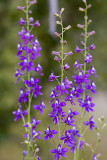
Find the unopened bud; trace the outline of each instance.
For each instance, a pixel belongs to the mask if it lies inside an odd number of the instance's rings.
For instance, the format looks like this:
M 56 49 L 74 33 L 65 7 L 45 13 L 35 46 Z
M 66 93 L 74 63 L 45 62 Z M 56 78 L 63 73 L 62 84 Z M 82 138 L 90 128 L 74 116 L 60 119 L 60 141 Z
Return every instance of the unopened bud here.
M 66 28 L 63 29 L 68 30 L 72 27 L 70 25 L 69 24 Z
M 64 39 L 63 44 L 66 45 L 67 43 L 66 39 L 65 41 Z
M 104 121 L 104 116 L 103 117 L 102 115 L 101 120 Z
M 86 25 L 77 24 L 77 27 L 80 28 L 84 28 L 85 26 Z
M 56 21 L 56 24 L 62 25 L 61 24 L 59 21 Z
M 91 22 L 92 24 L 92 20 L 88 20 L 88 26 Z
M 64 8 L 61 8 L 60 14 L 62 14 L 64 12 Z
M 101 153 L 99 153 L 95 156 L 98 158 L 101 157 Z
M 86 10 L 83 8 L 79 7 L 79 11 L 85 12 L 84 11 Z
M 90 3 L 87 7 L 87 9 L 91 8 L 92 6 Z
M 60 37 L 61 33 L 60 35 L 58 32 L 55 32 L 55 35 L 59 37 Z
M 86 0 L 83 0 L 84 3 L 86 3 Z
M 59 17 L 59 14 L 57 13 L 55 13 L 54 16 Z
M 104 125 L 103 124 L 102 129 L 104 129 L 107 125 L 105 122 Z
M 35 152 L 37 152 L 35 153 L 39 152 L 39 148 L 36 148 Z
M 85 37 L 85 34 L 83 33 L 81 33 L 81 37 Z

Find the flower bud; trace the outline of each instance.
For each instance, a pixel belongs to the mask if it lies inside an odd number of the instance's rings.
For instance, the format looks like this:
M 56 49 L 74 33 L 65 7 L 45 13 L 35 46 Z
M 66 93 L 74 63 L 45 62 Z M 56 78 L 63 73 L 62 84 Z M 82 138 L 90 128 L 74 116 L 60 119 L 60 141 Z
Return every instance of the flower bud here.
M 86 3 L 86 0 L 83 0 L 84 3 Z
M 54 16 L 59 17 L 59 14 L 55 13 Z
M 87 7 L 87 9 L 91 8 L 92 6 L 90 3 Z
M 59 37 L 60 37 L 61 34 L 57 32 L 55 32 L 55 35 Z
M 60 14 L 62 14 L 64 12 L 64 8 L 61 8 Z
M 59 21 L 56 21 L 56 24 L 62 25 L 61 24 Z
M 80 28 L 84 28 L 85 26 L 86 25 L 77 24 L 77 27 Z
M 86 10 L 83 8 L 79 7 L 79 11 L 85 12 L 84 11 Z
M 39 152 L 39 148 L 36 148 L 35 153 Z
M 72 27 L 70 25 L 69 24 L 66 28 L 63 29 L 68 30 Z

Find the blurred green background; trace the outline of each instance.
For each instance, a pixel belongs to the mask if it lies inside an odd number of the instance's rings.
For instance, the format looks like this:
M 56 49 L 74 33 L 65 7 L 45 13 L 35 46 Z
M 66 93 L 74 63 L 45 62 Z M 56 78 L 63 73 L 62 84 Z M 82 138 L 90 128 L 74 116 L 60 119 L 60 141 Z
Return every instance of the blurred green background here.
M 17 109 L 18 105 L 17 106 L 20 85 L 21 87 L 23 83 L 14 84 L 15 80 L 14 76 L 15 70 L 17 66 L 18 60 L 16 56 L 17 51 L 16 50 L 17 44 L 19 40 L 17 33 L 21 28 L 18 24 L 19 18 L 24 16 L 24 13 L 16 11 L 16 6 L 23 4 L 24 0 L 0 0 L 0 160 L 17 160 L 22 159 L 22 152 L 24 149 L 24 145 L 20 142 L 23 142 L 23 133 L 24 133 L 21 121 L 17 122 L 13 122 L 13 118 L 12 111 Z M 97 85 L 97 90 L 98 94 L 95 96 L 96 108 L 96 113 L 95 118 L 97 119 L 100 115 L 105 115 L 105 120 L 107 123 L 107 60 L 107 0 L 88 0 L 88 3 L 91 3 L 93 7 L 89 10 L 88 14 L 89 18 L 93 20 L 93 23 L 89 26 L 89 31 L 94 30 L 96 31 L 96 35 L 90 38 L 89 44 L 94 43 L 96 44 L 96 49 L 93 53 L 93 62 L 95 67 L 97 71 L 98 77 L 95 81 Z M 49 9 L 48 0 L 38 0 L 38 4 L 31 7 L 33 12 L 32 16 L 40 21 L 41 26 L 33 31 L 38 38 L 42 48 L 40 62 L 43 67 L 43 71 L 45 76 L 41 78 L 41 83 L 43 86 L 44 100 L 47 107 L 42 118 L 43 119 L 43 124 L 41 127 L 42 129 L 46 129 L 49 120 L 47 115 L 50 110 L 48 102 L 52 86 L 48 82 L 48 77 L 50 73 L 54 70 L 58 75 L 58 65 L 53 61 L 53 57 L 51 54 L 52 50 L 58 50 L 59 46 L 58 39 L 53 37 L 49 33 L 48 16 L 49 18 Z M 77 28 L 77 23 L 83 23 L 83 13 L 78 11 L 79 6 L 83 6 L 82 0 L 58 0 L 59 8 L 64 7 L 65 9 L 63 18 L 64 26 L 71 25 L 72 29 L 66 32 L 64 37 L 68 42 L 65 48 L 66 52 L 71 50 L 73 51 L 75 46 L 79 45 L 81 38 L 80 36 L 81 30 Z M 100 147 L 98 148 L 98 152 L 101 152 L 102 155 L 101 160 L 106 160 L 107 158 L 106 152 L 107 144 L 107 129 L 104 129 L 102 136 L 102 141 Z M 44 147 L 46 143 L 42 142 L 38 142 L 39 146 L 43 153 L 48 152 L 49 147 Z M 69 61 L 70 65 L 72 66 L 77 55 L 73 55 Z M 90 141 L 94 143 L 95 141 L 95 136 L 92 134 L 90 134 Z M 71 79 L 72 76 L 72 67 L 68 74 Z M 89 154 L 88 149 L 85 153 Z M 52 159 L 50 156 L 48 159 Z

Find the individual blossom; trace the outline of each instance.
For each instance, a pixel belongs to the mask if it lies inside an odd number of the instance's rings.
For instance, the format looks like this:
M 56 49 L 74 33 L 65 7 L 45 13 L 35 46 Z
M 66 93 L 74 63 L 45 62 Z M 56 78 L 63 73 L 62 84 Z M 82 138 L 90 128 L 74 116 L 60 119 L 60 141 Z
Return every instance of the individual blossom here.
M 49 74 L 49 82 L 51 82 L 55 80 L 57 78 L 61 76 L 55 76 L 54 72 L 52 72 L 50 76 Z
M 67 69 L 68 71 L 70 67 L 67 62 L 63 67 L 63 69 L 67 71 Z
M 74 80 L 75 83 L 78 84 L 85 83 L 85 84 L 89 83 L 90 80 L 88 79 L 90 75 L 88 74 L 83 74 L 83 71 L 81 71 L 80 70 L 79 75 L 76 75 L 72 76 Z
M 52 138 L 51 139 L 53 138 L 53 134 L 57 134 L 58 132 L 59 131 L 52 130 L 51 131 L 50 126 L 48 126 L 47 130 L 44 131 L 46 136 L 44 138 L 45 142 L 48 138 Z
M 33 109 L 40 111 L 41 117 L 43 113 L 43 109 L 45 109 L 45 105 L 43 101 L 44 100 L 41 100 L 40 105 L 35 105 L 34 104 Z
M 26 156 L 27 156 L 28 152 L 25 150 L 24 152 L 23 150 L 23 155 Z
M 83 51 L 85 49 L 80 49 L 77 45 L 74 51 L 76 52 L 74 53 L 79 53 Z
M 89 90 L 91 90 L 92 93 L 96 94 L 96 93 L 95 89 L 96 91 L 96 86 L 93 80 L 91 83 L 91 85 L 86 85 L 85 88 Z
M 23 61 L 21 62 L 19 62 L 18 65 L 21 66 L 21 72 L 23 72 L 26 68 L 28 73 L 29 72 L 30 72 L 33 65 L 33 62 L 31 61 L 28 62 L 27 58 L 23 56 L 20 56 L 19 59 Z
M 19 101 L 20 104 L 23 100 L 24 104 L 27 100 L 27 96 L 28 96 L 30 92 L 26 89 L 25 93 L 22 87 L 20 90 Z
M 96 158 L 96 154 L 94 154 L 92 158 L 92 160 L 99 160 Z
M 91 116 L 89 120 L 90 121 L 85 121 L 84 124 L 85 125 L 89 126 L 91 131 L 94 129 L 92 128 L 96 128 L 95 123 L 93 119 L 93 116 Z
M 78 99 L 78 100 L 80 107 L 84 107 L 87 112 L 92 111 L 94 111 L 93 107 L 96 105 L 93 103 L 92 102 L 93 98 L 88 96 L 89 95 L 86 95 L 84 100 L 84 102 L 82 98 Z
M 90 63 L 92 60 L 92 56 L 88 53 L 86 56 L 84 61 L 87 63 Z
M 65 154 L 68 150 L 68 148 L 61 148 L 61 144 L 59 144 L 57 148 L 58 149 L 51 149 L 50 152 L 55 154 L 55 159 L 58 160 L 59 160 L 60 156 L 67 157 Z
M 87 72 L 91 75 L 95 77 L 97 77 L 96 72 L 96 71 L 93 65 L 92 64 L 91 69 L 90 68 Z
M 12 112 L 15 117 L 14 121 L 16 121 L 20 119 L 20 118 L 23 119 L 26 114 L 27 116 L 28 112 L 29 111 L 25 110 L 22 111 L 21 105 L 20 105 L 17 111 L 14 111 Z

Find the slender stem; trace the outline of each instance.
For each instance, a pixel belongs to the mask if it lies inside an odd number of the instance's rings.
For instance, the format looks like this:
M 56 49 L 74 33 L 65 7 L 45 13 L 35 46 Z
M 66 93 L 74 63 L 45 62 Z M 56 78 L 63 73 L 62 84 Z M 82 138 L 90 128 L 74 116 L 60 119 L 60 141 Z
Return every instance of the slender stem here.
M 29 33 L 29 17 L 28 13 L 29 9 L 29 5 L 28 0 L 26 0 L 26 19 L 27 23 L 26 28 Z M 28 122 L 30 122 L 30 110 L 31 106 L 30 103 L 31 99 L 30 101 L 31 97 L 31 96 L 29 93 L 28 98 Z M 27 159 L 30 160 L 30 144 L 28 143 L 28 154 Z M 30 80 L 30 74 L 28 71 L 28 80 Z M 30 141 L 30 137 L 28 133 L 28 142 Z M 28 60 L 29 62 L 29 58 L 28 56 Z
M 102 130 L 102 125 L 99 131 L 99 134 L 97 140 L 95 147 L 96 148 L 94 148 L 89 160 L 92 160 L 92 158 L 96 151 L 99 143 L 100 141 L 101 134 Z
M 87 45 L 87 25 L 88 27 L 87 22 L 87 4 L 86 2 L 85 16 L 85 36 L 84 43 L 85 41 L 84 46 L 84 50 L 85 48 L 84 53 L 84 57 L 86 57 L 87 51 L 86 49 Z M 83 121 L 85 113 L 84 108 L 82 108 L 81 112 L 81 116 L 80 127 L 80 131 L 79 129 L 80 136 L 82 133 Z M 76 160 L 79 160 L 79 147 L 81 139 L 81 137 L 79 139 L 77 151 L 76 156 Z M 86 73 L 86 63 L 84 63 L 83 75 L 84 74 Z M 83 101 L 84 101 L 86 93 L 85 94 L 85 90 L 84 89 L 83 96 Z
M 63 49 L 64 51 L 63 40 L 63 24 L 62 17 L 60 15 L 61 23 L 62 32 L 61 37 L 61 83 L 63 80 L 64 73 L 63 70 L 63 51 L 64 53 Z M 59 133 L 59 143 L 60 141 L 60 127 L 61 123 L 59 119 L 58 123 Z M 61 99 L 62 101 L 62 96 Z
M 64 73 L 63 70 L 63 54 L 64 50 L 63 41 L 63 25 L 62 18 L 61 16 L 61 21 L 62 31 L 61 44 L 61 83 L 63 80 Z

